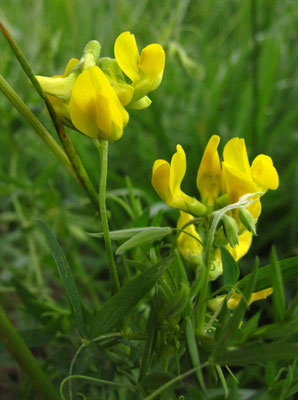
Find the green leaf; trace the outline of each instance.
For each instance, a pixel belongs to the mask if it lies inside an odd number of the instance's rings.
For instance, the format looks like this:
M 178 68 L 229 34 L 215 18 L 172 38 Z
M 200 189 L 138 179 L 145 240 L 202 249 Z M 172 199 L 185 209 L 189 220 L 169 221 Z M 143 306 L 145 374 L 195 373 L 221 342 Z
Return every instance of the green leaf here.
M 273 288 L 273 299 L 274 315 L 279 321 L 283 321 L 285 316 L 286 310 L 286 303 L 282 276 L 278 260 L 277 259 L 276 252 L 273 246 L 270 253 L 270 258 L 272 269 L 272 273 L 271 280 Z
M 72 308 L 78 330 L 81 336 L 84 337 L 86 336 L 86 332 L 79 295 L 77 289 L 72 273 L 71 269 L 68 263 L 63 251 L 58 243 L 56 239 L 49 229 L 42 221 L 38 221 L 39 224 L 43 232 L 48 244 L 56 263 L 58 270 L 59 275 L 61 280 L 67 296 Z
M 186 321 L 186 341 L 190 357 L 194 368 L 199 367 L 201 363 L 200 364 L 199 354 L 194 332 L 191 321 L 187 316 Z M 196 376 L 199 383 L 204 392 L 206 389 L 201 369 L 197 369 L 196 372 Z
M 137 246 L 140 246 L 144 244 L 150 243 L 156 240 L 159 240 L 168 235 L 173 231 L 170 227 L 150 227 L 138 233 L 129 239 L 124 243 L 116 250 L 116 254 L 121 254 L 128 250 Z
M 244 346 L 236 350 L 227 351 L 223 353 L 218 356 L 216 362 L 222 365 L 229 365 L 242 366 L 258 362 L 266 362 L 276 360 L 293 360 L 296 354 L 298 354 L 298 343 L 265 343 L 257 344 L 253 344 L 248 346 Z
M 95 317 L 92 325 L 90 334 L 92 339 L 107 332 L 123 319 L 123 317 L 130 312 L 135 305 L 142 299 L 158 280 L 167 268 L 170 263 L 175 259 L 171 256 L 166 258 L 161 262 L 154 266 L 149 268 L 131 280 L 124 286 L 113 296 L 109 298 Z
M 111 240 L 119 241 L 121 240 L 125 240 L 130 238 L 141 232 L 154 232 L 165 228 L 149 227 L 143 227 L 139 228 L 132 228 L 120 230 L 110 231 L 110 236 Z M 101 232 L 99 233 L 86 233 L 90 236 L 98 238 L 103 238 L 105 233 Z
M 223 268 L 223 274 L 224 284 L 230 285 L 234 285 L 237 281 L 239 277 L 240 272 L 239 271 L 239 266 L 230 253 L 226 248 L 222 247 L 220 249 L 222 258 Z
M 279 261 L 279 265 L 281 274 L 284 282 L 290 281 L 296 278 L 298 274 L 298 256 L 289 258 Z M 262 267 L 258 270 L 257 275 L 255 287 L 255 291 L 262 290 L 271 287 L 272 283 L 272 264 Z M 244 278 L 240 280 L 237 286 L 238 289 L 243 290 L 246 286 L 249 280 L 250 280 L 251 274 L 247 274 Z
M 250 279 L 244 291 L 239 304 L 235 310 L 232 317 L 229 318 L 226 323 L 222 330 L 221 335 L 218 337 L 217 344 L 212 355 L 216 362 L 218 362 L 218 354 L 221 354 L 231 343 L 235 337 L 240 324 L 243 319 L 246 310 L 248 305 L 247 305 L 255 286 L 256 276 L 258 265 L 258 263 L 256 262 L 250 275 Z
M 157 289 L 152 307 L 151 309 L 147 326 L 147 337 L 144 349 L 141 360 L 141 363 L 139 371 L 138 382 L 141 382 L 146 375 L 150 365 L 157 335 L 159 319 L 160 305 L 161 297 L 160 297 Z

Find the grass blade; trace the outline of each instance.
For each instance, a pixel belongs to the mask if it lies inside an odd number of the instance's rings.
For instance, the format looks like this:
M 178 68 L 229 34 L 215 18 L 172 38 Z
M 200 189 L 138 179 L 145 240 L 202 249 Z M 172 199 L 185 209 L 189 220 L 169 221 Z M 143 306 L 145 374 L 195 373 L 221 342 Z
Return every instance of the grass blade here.
M 56 263 L 61 280 L 67 296 L 72 308 L 78 330 L 81 336 L 82 337 L 86 337 L 86 330 L 82 312 L 81 304 L 79 296 L 75 282 L 72 273 L 71 269 L 68 263 L 63 251 L 58 243 L 56 239 L 49 229 L 42 221 L 38 221 L 39 225 L 43 232 Z
M 274 314 L 277 320 L 283 321 L 285 316 L 286 310 L 286 303 L 282 276 L 278 260 L 277 259 L 276 252 L 273 246 L 270 253 L 270 258 L 272 269 L 272 275 L 273 297 L 273 305 L 275 312 Z
M 296 256 L 279 261 L 279 266 L 282 277 L 284 282 L 288 282 L 297 277 L 298 271 L 298 256 Z M 271 264 L 260 268 L 257 272 L 256 282 L 255 287 L 255 291 L 262 290 L 271 287 L 272 281 L 271 276 L 272 278 L 272 268 Z M 237 289 L 243 290 L 246 286 L 251 278 L 251 274 L 247 274 L 243 279 L 241 279 L 237 285 Z

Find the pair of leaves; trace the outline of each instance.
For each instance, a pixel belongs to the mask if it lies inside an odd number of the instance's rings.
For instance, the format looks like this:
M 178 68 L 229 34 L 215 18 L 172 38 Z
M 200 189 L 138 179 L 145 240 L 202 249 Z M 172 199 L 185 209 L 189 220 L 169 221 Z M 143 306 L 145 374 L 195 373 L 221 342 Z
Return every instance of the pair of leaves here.
M 120 322 L 125 315 L 129 313 L 134 306 L 143 298 L 154 285 L 174 259 L 172 256 L 165 259 L 161 262 L 145 270 L 130 281 L 105 303 L 94 319 L 92 325 L 90 334 L 92 339 L 107 332 Z M 39 220 L 39 224 L 44 234 L 52 253 L 56 263 L 61 280 L 67 296 L 72 308 L 78 330 L 81 336 L 86 338 L 86 330 L 82 312 L 81 304 L 78 291 L 73 277 L 71 269 L 62 250 L 54 236 L 43 222 Z
M 110 236 L 111 240 L 119 241 L 122 240 L 127 240 L 117 249 L 116 254 L 119 255 L 135 247 L 150 243 L 156 240 L 160 240 L 172 232 L 172 228 L 168 227 L 144 227 L 140 228 L 134 228 L 121 230 L 111 231 Z M 94 237 L 101 238 L 103 237 L 103 233 L 89 234 Z

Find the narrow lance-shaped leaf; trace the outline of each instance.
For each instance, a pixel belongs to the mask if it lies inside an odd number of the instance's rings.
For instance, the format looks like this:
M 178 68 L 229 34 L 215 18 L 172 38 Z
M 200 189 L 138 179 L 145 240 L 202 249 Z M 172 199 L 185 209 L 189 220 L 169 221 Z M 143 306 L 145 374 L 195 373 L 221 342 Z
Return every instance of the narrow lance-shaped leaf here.
M 223 274 L 224 284 L 230 285 L 234 285 L 237 281 L 239 277 L 240 271 L 239 273 L 239 268 L 237 263 L 227 249 L 223 247 L 220 248 L 222 258 L 223 268 Z
M 200 366 L 200 362 L 198 350 L 192 325 L 191 321 L 187 316 L 186 321 L 186 340 L 187 346 L 192 363 L 193 367 L 195 368 Z M 198 369 L 196 372 L 197 379 L 202 389 L 205 391 L 206 389 L 201 369 Z
M 147 232 L 148 234 L 152 234 L 164 232 L 164 229 L 172 229 L 170 228 L 164 227 L 166 228 L 160 227 L 142 227 L 138 228 L 132 228 L 120 230 L 110 231 L 110 236 L 111 240 L 119 241 L 128 239 L 142 232 Z M 102 238 L 104 237 L 104 233 L 102 232 L 98 232 L 100 233 L 88 233 L 88 235 L 94 237 L 98 238 Z
M 218 355 L 216 362 L 222 365 L 230 365 L 241 366 L 247 365 L 252 363 L 273 361 L 274 360 L 293 360 L 294 355 L 298 353 L 298 343 L 267 343 L 255 344 L 252 345 L 244 346 L 238 349 L 224 352 Z
M 49 229 L 42 221 L 38 221 L 39 224 L 43 232 L 48 244 L 56 263 L 61 280 L 67 296 L 72 308 L 74 315 L 77 327 L 79 332 L 82 337 L 86 337 L 86 332 L 79 295 L 77 289 L 72 273 L 71 269 L 68 263 L 63 251 L 58 243 L 56 239 Z
M 158 292 L 158 289 L 156 289 L 155 297 L 151 309 L 147 326 L 147 337 L 142 357 L 141 362 L 139 373 L 138 382 L 141 382 L 146 375 L 149 368 L 155 344 L 158 327 L 159 320 L 160 302 L 161 299 Z
M 99 335 L 104 334 L 114 327 L 117 323 L 121 321 L 124 316 L 129 313 L 132 309 L 149 291 L 158 280 L 170 264 L 175 258 L 171 256 L 166 258 L 161 262 L 154 266 L 149 268 L 131 280 L 124 286 L 113 296 L 109 298 L 95 317 L 91 329 L 91 333 L 90 335 L 92 339 Z
M 271 249 L 270 256 L 271 266 L 272 268 L 271 281 L 273 288 L 273 304 L 275 311 L 274 315 L 276 316 L 279 321 L 283 321 L 285 316 L 286 308 L 286 304 L 284 290 L 283 281 L 279 263 L 277 259 L 275 248 L 274 247 Z
M 297 277 L 298 273 L 298 256 L 296 256 L 279 261 L 279 266 L 282 277 L 284 282 L 288 282 Z M 263 290 L 272 286 L 272 265 L 266 265 L 268 266 L 261 267 L 257 272 L 256 282 L 255 287 L 255 291 Z M 250 280 L 251 274 L 247 274 L 243 279 L 241 279 L 237 285 L 237 289 L 243 290 L 246 286 L 249 280 Z
M 150 243 L 156 240 L 159 240 L 168 235 L 172 232 L 172 229 L 168 227 L 152 227 L 152 229 L 140 232 L 129 239 L 124 243 L 117 249 L 116 254 L 121 254 L 128 250 L 129 250 L 137 246 L 139 246 L 145 244 Z

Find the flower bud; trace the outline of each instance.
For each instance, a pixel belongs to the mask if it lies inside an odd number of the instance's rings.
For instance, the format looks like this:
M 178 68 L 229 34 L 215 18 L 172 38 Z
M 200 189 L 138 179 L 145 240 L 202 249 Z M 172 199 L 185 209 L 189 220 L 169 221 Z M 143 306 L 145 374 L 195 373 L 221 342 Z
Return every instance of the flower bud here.
M 222 218 L 222 221 L 225 234 L 232 248 L 233 247 L 234 248 L 239 243 L 238 238 L 238 227 L 237 223 L 234 218 L 231 217 L 225 214 L 224 214 Z
M 94 66 L 98 65 L 101 48 L 101 46 L 98 41 L 94 40 L 90 40 L 86 45 L 84 49 L 82 59 L 81 57 L 81 62 L 83 65 L 83 70 L 86 70 Z
M 240 220 L 249 232 L 253 233 L 253 235 L 257 235 L 256 231 L 255 220 L 251 213 L 246 208 L 242 207 L 240 207 L 239 210 L 239 216 Z

